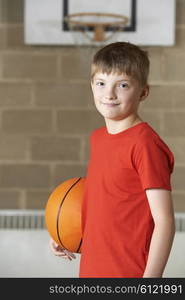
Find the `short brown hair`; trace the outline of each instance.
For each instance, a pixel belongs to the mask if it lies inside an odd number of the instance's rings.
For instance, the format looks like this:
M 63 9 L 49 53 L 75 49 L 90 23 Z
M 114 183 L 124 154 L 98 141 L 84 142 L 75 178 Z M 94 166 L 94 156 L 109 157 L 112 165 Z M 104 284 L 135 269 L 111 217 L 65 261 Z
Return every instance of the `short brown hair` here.
M 120 74 L 125 73 L 129 76 L 131 76 L 138 80 L 142 86 L 146 85 L 148 80 L 149 68 L 150 64 L 147 52 L 143 50 L 137 46 L 128 42 L 116 42 L 105 46 L 98 51 L 94 56 L 92 63 L 91 70 L 91 78 L 93 81 L 94 75 L 98 72 L 100 72 L 109 74 L 113 72 Z

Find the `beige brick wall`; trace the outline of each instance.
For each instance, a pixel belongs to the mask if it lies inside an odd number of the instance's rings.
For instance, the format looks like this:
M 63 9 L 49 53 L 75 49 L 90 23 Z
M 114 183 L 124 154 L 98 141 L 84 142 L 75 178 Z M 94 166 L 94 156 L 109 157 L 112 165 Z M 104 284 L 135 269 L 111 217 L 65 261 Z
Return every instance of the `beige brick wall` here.
M 81 53 L 72 47 L 52 47 L 28 46 L 24 45 L 23 32 L 23 0 L 0 0 L 0 150 L 0 208 L 28 208 L 44 208 L 50 193 L 58 184 L 69 178 L 79 176 L 85 176 L 89 152 L 88 137 L 91 130 L 104 124 L 103 120 L 94 108 L 89 83 L 89 67 L 91 54 L 82 48 Z M 176 33 L 176 44 L 172 47 L 144 47 L 149 51 L 151 62 L 151 71 L 150 78 L 151 92 L 149 98 L 140 106 L 140 116 L 153 126 L 174 152 L 176 163 L 172 179 L 174 206 L 176 211 L 185 211 L 185 61 L 185 0 L 177 0 Z

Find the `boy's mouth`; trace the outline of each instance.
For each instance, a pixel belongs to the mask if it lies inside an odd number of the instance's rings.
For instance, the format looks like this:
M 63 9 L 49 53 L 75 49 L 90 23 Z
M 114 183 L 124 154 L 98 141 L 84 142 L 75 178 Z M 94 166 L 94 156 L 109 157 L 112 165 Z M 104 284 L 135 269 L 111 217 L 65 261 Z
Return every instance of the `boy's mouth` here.
M 118 105 L 120 104 L 114 103 L 107 103 L 101 102 L 102 104 L 108 106 L 109 107 L 113 107 Z

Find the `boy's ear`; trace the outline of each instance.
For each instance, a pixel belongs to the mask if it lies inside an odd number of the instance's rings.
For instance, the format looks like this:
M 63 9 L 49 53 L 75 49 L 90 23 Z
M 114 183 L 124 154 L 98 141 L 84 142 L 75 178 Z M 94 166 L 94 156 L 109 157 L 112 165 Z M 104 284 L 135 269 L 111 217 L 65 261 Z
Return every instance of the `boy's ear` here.
M 142 90 L 140 97 L 140 101 L 142 101 L 146 99 L 148 97 L 149 93 L 149 85 L 146 85 Z
M 91 88 L 92 90 L 93 84 L 93 80 L 92 78 L 90 82 Z

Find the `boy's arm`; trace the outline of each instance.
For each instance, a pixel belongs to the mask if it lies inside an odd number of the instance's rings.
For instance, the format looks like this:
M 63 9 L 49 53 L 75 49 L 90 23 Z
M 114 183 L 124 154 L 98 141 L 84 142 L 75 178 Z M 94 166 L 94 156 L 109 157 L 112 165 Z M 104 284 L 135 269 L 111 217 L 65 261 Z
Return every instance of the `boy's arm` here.
M 163 272 L 169 256 L 172 245 L 175 232 L 175 224 L 173 206 L 171 194 L 170 190 L 158 189 L 147 189 L 146 193 L 154 221 L 154 230 L 152 236 L 147 263 L 143 277 L 162 277 Z

